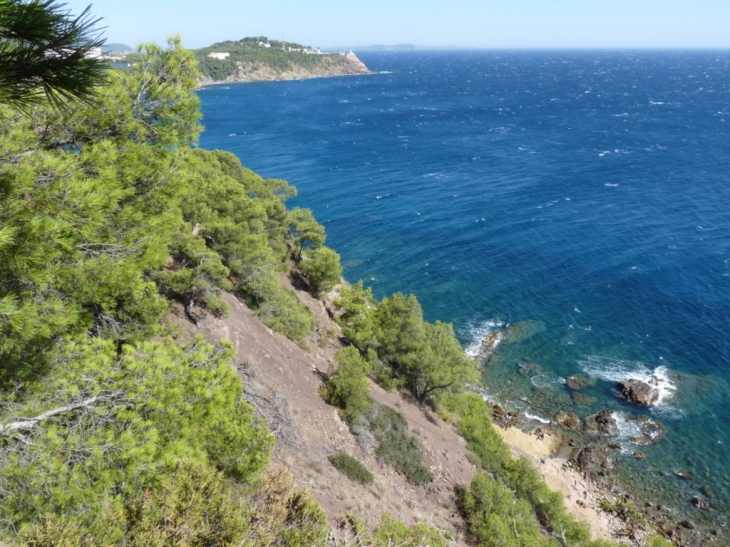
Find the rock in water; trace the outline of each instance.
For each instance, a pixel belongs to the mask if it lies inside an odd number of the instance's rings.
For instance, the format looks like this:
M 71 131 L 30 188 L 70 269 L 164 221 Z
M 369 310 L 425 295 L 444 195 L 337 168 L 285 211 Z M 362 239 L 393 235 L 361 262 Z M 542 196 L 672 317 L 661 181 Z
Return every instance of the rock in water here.
M 707 510 L 709 507 L 709 505 L 705 500 L 698 496 L 695 496 L 692 500 L 692 504 L 696 507 L 700 509 Z
M 625 382 L 618 382 L 617 387 L 622 397 L 633 403 L 651 407 L 659 398 L 659 390 L 645 382 L 639 380 L 631 379 Z
M 640 435 L 631 439 L 632 442 L 641 446 L 645 446 L 658 443 L 664 439 L 666 435 L 666 430 L 662 424 L 646 415 L 638 415 L 636 416 L 630 416 L 628 419 L 637 423 L 640 425 L 641 431 Z
M 555 421 L 558 426 L 564 429 L 574 431 L 581 431 L 581 423 L 580 419 L 577 414 L 567 411 L 560 411 L 555 417 Z
M 682 470 L 677 470 L 679 471 L 675 471 L 675 475 L 680 478 L 684 480 L 689 481 L 693 480 L 693 476 L 690 472 Z
M 596 434 L 602 434 L 608 436 L 617 436 L 619 433 L 618 424 L 614 415 L 614 410 L 606 409 L 594 414 L 590 415 L 585 418 L 585 424 L 586 432 Z
M 596 379 L 586 376 L 582 374 L 576 374 L 574 375 L 568 376 L 566 380 L 568 387 L 574 390 L 578 390 L 597 385 L 596 384 Z

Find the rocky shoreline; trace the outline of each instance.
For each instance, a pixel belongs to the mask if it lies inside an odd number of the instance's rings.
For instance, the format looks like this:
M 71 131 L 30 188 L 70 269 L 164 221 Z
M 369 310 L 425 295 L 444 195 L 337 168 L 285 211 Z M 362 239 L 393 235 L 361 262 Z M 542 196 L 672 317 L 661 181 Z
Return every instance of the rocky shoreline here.
M 367 67 L 353 52 L 345 55 L 325 55 L 317 56 L 319 62 L 312 68 L 305 68 L 292 62 L 289 69 L 283 71 L 272 67 L 262 62 L 239 62 L 236 72 L 224 80 L 216 81 L 209 77 L 202 76 L 199 80 L 199 86 L 229 83 L 260 82 L 293 80 L 346 75 L 368 74 L 372 72 Z
M 584 490 L 593 496 L 592 508 L 609 512 L 623 524 L 612 528 L 613 538 L 641 547 L 645 535 L 653 530 L 680 547 L 705 545 L 718 547 L 729 545 L 730 523 L 720 498 L 713 499 L 712 481 L 706 477 L 695 479 L 688 470 L 664 467 L 657 459 L 657 450 L 652 446 L 663 442 L 667 434 L 666 426 L 649 409 L 656 406 L 664 407 L 682 395 L 678 388 L 691 390 L 692 380 L 688 375 L 671 373 L 664 367 L 659 367 L 651 374 L 640 373 L 624 380 L 614 380 L 612 392 L 620 402 L 617 409 L 597 407 L 596 387 L 599 380 L 606 384 L 606 378 L 580 373 L 563 378 L 552 377 L 539 365 L 517 355 L 517 376 L 505 376 L 504 353 L 496 349 L 523 341 L 544 329 L 538 322 L 524 321 L 493 331 L 466 349 L 468 354 L 483 364 L 486 370 L 502 367 L 501 381 L 508 388 L 496 397 L 482 389 L 481 395 L 492 404 L 494 423 L 504 431 L 520 431 L 534 440 L 526 444 L 533 448 L 535 439 L 551 437 L 552 452 L 546 456 L 527 450 L 541 470 L 550 464 L 580 477 Z M 569 505 L 573 490 L 559 488 Z M 518 385 L 532 386 L 530 396 Z M 591 409 L 589 414 L 577 415 L 581 408 Z M 696 462 L 687 460 L 690 469 Z
M 575 413 L 563 411 L 557 413 L 552 423 L 537 425 L 527 417 L 506 410 L 500 404 L 492 404 L 494 422 L 498 430 L 517 456 L 528 455 L 542 474 L 550 487 L 562 493 L 570 510 L 586 520 L 594 533 L 638 547 L 642 546 L 648 534 L 656 532 L 680 547 L 711 546 L 724 546 L 728 544 L 727 532 L 722 524 L 707 518 L 712 510 L 712 490 L 710 485 L 699 486 L 696 496 L 687 500 L 684 507 L 678 507 L 669 496 L 661 502 L 632 485 L 630 480 L 619 473 L 616 466 L 619 454 L 643 461 L 647 456 L 638 448 L 630 456 L 617 438 L 620 420 L 634 421 L 641 437 L 631 439 L 632 444 L 643 446 L 660 442 L 664 435 L 664 428 L 658 421 L 645 415 L 627 416 L 613 410 L 607 409 L 580 419 Z M 693 481 L 691 473 L 677 469 L 675 475 L 678 481 Z

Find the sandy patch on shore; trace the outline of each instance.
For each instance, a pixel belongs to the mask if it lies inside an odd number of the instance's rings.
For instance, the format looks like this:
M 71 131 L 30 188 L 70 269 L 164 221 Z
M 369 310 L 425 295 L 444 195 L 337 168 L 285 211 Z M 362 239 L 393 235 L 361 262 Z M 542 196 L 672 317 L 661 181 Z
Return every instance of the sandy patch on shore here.
M 495 428 L 510 447 L 515 457 L 527 456 L 539 471 L 550 488 L 563 494 L 566 506 L 569 512 L 589 525 L 593 537 L 613 538 L 623 526 L 621 522 L 599 509 L 596 503 L 599 498 L 606 497 L 597 486 L 585 479 L 582 474 L 571 469 L 564 458 L 554 457 L 561 445 L 561 438 L 559 433 L 544 430 L 540 435 L 524 432 L 514 427 L 504 429 L 495 425 Z

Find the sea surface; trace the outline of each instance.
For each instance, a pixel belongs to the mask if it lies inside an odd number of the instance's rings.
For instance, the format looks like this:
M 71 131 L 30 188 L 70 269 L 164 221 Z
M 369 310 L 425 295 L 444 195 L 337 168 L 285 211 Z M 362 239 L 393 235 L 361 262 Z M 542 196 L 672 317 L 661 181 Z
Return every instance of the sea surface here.
M 668 429 L 664 441 L 642 449 L 648 458 L 635 461 L 629 425 L 618 441 L 623 449 L 613 457 L 618 473 L 630 477 L 633 486 L 697 519 L 725 521 L 730 513 L 730 104 L 730 51 L 452 51 L 448 52 L 362 53 L 361 58 L 375 74 L 298 81 L 210 86 L 200 91 L 204 113 L 201 147 L 229 150 L 261 176 L 286 179 L 300 190 L 291 204 L 311 208 L 328 231 L 327 244 L 340 252 L 348 281 L 364 280 L 379 298 L 398 291 L 417 294 L 428 319 L 452 322 L 467 351 L 475 354 L 486 335 L 518 323 L 520 335 L 497 347 L 483 376 L 490 396 L 542 423 L 564 409 L 583 416 L 607 407 L 629 414 L 648 413 Z M 642 410 L 622 402 L 614 386 L 619 379 L 661 377 L 664 396 L 656 409 Z M 566 376 L 580 372 L 598 379 L 578 405 L 565 384 Z M 688 503 L 705 486 L 711 487 L 710 511 L 701 512 Z M 688 471 L 695 478 L 682 481 L 675 472 Z

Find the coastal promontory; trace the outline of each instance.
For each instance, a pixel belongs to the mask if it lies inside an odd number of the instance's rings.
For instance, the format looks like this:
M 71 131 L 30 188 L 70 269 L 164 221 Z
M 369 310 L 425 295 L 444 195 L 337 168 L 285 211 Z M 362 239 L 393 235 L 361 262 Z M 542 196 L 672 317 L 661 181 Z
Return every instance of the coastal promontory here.
M 201 83 L 205 85 L 214 83 L 288 80 L 318 77 L 370 73 L 369 69 L 357 57 L 352 51 L 325 52 L 320 49 L 291 42 L 271 40 L 263 36 L 244 38 L 238 41 L 224 41 L 196 50 L 195 53 L 202 76 Z

